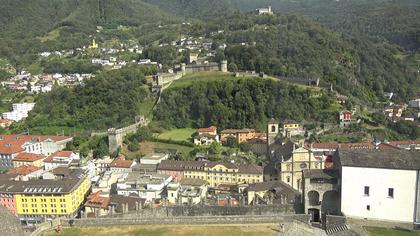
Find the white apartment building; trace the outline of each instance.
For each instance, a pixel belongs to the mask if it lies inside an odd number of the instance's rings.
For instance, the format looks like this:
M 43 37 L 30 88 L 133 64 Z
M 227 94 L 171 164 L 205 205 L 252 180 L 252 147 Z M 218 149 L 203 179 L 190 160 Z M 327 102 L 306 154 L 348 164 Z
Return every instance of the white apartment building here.
M 12 111 L 8 112 L 4 112 L 2 115 L 3 118 L 15 121 L 19 121 L 27 117 L 28 117 L 28 113 L 34 108 L 35 104 L 36 103 L 14 103 L 16 104 L 12 104 Z

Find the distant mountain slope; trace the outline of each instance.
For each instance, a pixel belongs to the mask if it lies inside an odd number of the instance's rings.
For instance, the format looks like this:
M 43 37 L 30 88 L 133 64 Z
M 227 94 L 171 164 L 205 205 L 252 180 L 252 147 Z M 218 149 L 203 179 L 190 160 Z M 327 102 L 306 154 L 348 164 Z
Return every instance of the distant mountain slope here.
M 121 24 L 122 25 L 138 25 L 144 23 L 155 22 L 164 19 L 169 19 L 165 13 L 156 7 L 139 0 L 0 0 L 0 22 L 1 28 L 0 37 L 7 37 L 19 36 L 28 37 L 41 35 L 51 30 L 55 27 L 64 26 L 71 26 L 78 30 L 87 31 L 94 31 L 97 25 Z
M 228 47 L 224 50 L 224 54 L 229 62 L 229 69 L 252 70 L 280 76 L 312 78 L 320 78 L 325 85 L 333 84 L 335 89 L 342 93 L 352 95 L 365 101 L 374 101 L 376 96 L 381 97 L 383 92 L 392 91 L 398 93 L 399 98 L 407 98 L 413 95 L 419 87 L 419 81 L 416 74 L 408 72 L 395 55 L 400 51 L 395 47 L 388 44 L 376 44 L 365 38 L 348 37 L 339 33 L 334 33 L 318 24 L 301 17 L 293 16 L 257 16 L 253 14 L 232 14 L 226 17 L 221 17 L 216 20 L 208 22 L 208 33 L 217 29 L 225 30 L 223 34 L 216 36 L 220 41 L 228 43 Z
M 137 25 L 149 23 L 157 24 L 162 21 L 171 20 L 177 18 L 169 15 L 155 6 L 146 3 L 140 0 L 0 0 L 0 57 L 21 54 L 36 50 L 45 46 L 45 44 L 40 44 L 40 40 L 35 37 L 42 37 L 53 31 L 57 36 L 51 40 L 62 44 L 71 43 L 81 46 L 83 40 L 89 40 L 86 36 L 95 32 L 96 26 L 111 27 L 115 28 L 119 25 Z
M 356 36 L 363 35 L 368 35 L 372 37 L 382 37 L 407 49 L 420 49 L 420 1 L 416 0 L 342 0 L 338 1 L 334 0 L 239 0 L 220 0 L 216 1 L 206 0 L 191 0 L 187 1 L 183 0 L 144 0 L 150 3 L 154 4 L 165 10 L 174 14 L 205 19 L 237 10 L 246 11 L 251 11 L 257 8 L 265 7 L 271 4 L 275 12 L 281 13 L 302 15 L 318 21 L 333 30 L 351 34 Z
M 233 12 L 236 7 L 232 4 L 230 0 L 142 0 L 144 1 L 157 6 L 163 10 L 172 14 L 185 17 L 191 17 L 195 18 L 204 19 L 212 18 L 218 15 L 221 15 L 226 13 Z

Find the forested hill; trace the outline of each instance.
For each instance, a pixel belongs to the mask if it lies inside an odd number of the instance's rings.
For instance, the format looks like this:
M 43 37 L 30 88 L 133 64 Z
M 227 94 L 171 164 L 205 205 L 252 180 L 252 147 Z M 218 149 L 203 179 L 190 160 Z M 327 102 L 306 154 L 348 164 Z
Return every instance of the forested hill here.
M 57 43 L 66 44 L 70 47 L 74 47 L 84 45 L 91 40 L 87 37 L 95 31 L 97 26 L 101 26 L 105 28 L 111 27 L 115 28 L 120 25 L 127 26 L 133 26 L 150 23 L 158 24 L 160 21 L 173 20 L 174 18 L 161 10 L 157 7 L 146 3 L 140 0 L 0 0 L 0 56 L 8 56 L 16 54 L 23 54 L 47 45 Z
M 76 129 L 83 129 L 87 131 L 98 130 L 105 130 L 110 127 L 121 127 L 134 122 L 136 116 L 142 113 L 143 103 L 154 99 L 146 85 L 145 87 L 146 80 L 144 76 L 145 70 L 140 67 L 126 67 L 120 70 L 104 72 L 86 82 L 85 86 L 79 86 L 72 89 L 63 87 L 56 88 L 51 92 L 40 96 L 36 103 L 36 107 L 20 129 L 21 130 L 28 128 L 33 130 L 34 128 L 52 130 L 56 127 L 62 128 L 73 127 Z
M 331 115 L 328 110 L 334 101 L 331 94 L 322 93 L 318 94 L 310 89 L 305 89 L 282 82 L 276 81 L 270 79 L 252 78 L 237 79 L 237 78 L 214 79 L 200 82 L 184 83 L 180 83 L 185 86 L 175 86 L 164 91 L 155 113 L 155 118 L 163 124 L 167 126 L 184 127 L 206 127 L 210 125 L 216 125 L 219 129 L 254 127 L 264 130 L 267 120 L 272 117 L 284 119 L 307 120 L 327 120 L 335 117 L 333 112 Z
M 354 36 L 368 36 L 374 38 L 384 38 L 405 48 L 411 50 L 420 49 L 420 1 L 416 0 L 343 0 L 339 1 L 333 0 L 278 0 L 274 1 L 270 0 L 220 0 L 216 1 L 206 0 L 144 0 L 174 14 L 205 19 L 214 17 L 216 15 L 222 15 L 239 10 L 246 12 L 256 10 L 254 9 L 271 5 L 275 13 L 288 14 L 292 14 L 305 16 L 317 21 L 333 30 L 350 34 Z
M 348 37 L 342 34 L 332 32 L 317 24 L 301 17 L 291 16 L 257 16 L 253 14 L 244 14 L 236 13 L 228 16 L 219 18 L 206 24 L 208 32 L 216 30 L 224 30 L 224 33 L 216 37 L 222 42 L 227 42 L 229 46 L 225 49 L 224 54 L 229 62 L 229 69 L 252 70 L 269 74 L 289 77 L 320 78 L 322 83 L 327 85 L 332 84 L 339 92 L 357 97 L 367 101 L 375 101 L 375 96 L 381 97 L 383 92 L 394 91 L 403 99 L 412 96 L 419 87 L 419 81 L 416 74 L 408 72 L 395 55 L 399 52 L 396 47 L 386 44 L 375 44 L 364 38 L 359 39 Z

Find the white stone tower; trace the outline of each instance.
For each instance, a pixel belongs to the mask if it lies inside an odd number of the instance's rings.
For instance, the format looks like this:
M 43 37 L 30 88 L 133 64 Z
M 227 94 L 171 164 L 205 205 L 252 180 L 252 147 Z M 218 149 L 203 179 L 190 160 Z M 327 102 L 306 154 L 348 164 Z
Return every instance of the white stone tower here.
M 227 66 L 228 67 L 227 65 L 227 63 L 228 65 L 227 60 L 222 60 L 220 66 L 221 73 L 222 72 L 228 72 Z

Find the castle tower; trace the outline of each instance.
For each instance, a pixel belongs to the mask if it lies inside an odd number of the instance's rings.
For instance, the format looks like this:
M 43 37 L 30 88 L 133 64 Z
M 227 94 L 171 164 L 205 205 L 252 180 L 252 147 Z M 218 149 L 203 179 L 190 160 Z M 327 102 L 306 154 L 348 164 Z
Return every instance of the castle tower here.
M 279 132 L 279 122 L 272 118 L 273 119 L 270 119 L 267 125 L 267 155 L 270 156 L 271 154 L 271 148 L 273 144 L 275 144 L 277 136 L 278 136 Z
M 227 67 L 228 65 L 227 60 L 222 60 L 220 66 L 220 71 L 223 72 L 227 73 L 228 71 Z
M 186 73 L 186 65 L 187 64 L 183 63 L 181 65 L 181 71 L 184 76 Z

